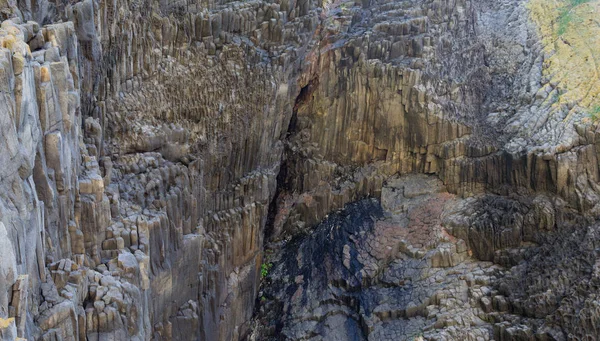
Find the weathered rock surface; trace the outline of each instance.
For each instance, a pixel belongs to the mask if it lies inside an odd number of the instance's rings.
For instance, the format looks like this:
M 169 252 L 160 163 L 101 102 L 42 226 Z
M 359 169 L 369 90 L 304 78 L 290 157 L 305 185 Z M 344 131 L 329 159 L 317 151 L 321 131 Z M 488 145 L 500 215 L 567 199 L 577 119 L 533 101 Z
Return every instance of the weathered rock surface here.
M 594 275 L 598 194 L 597 124 L 587 117 L 591 103 L 595 103 L 595 80 L 568 80 L 564 72 L 553 74 L 559 61 L 575 72 L 583 72 L 594 59 L 574 58 L 575 49 L 553 57 L 546 30 L 535 26 L 541 4 L 522 1 L 486 1 L 420 2 L 372 2 L 367 10 L 342 4 L 327 24 L 330 31 L 304 80 L 292 117 L 273 218 L 272 236 L 283 243 L 273 243 L 274 273 L 263 282 L 254 338 L 311 340 L 410 339 L 527 340 L 599 338 L 593 323 L 597 317 Z M 393 217 L 397 215 L 390 177 L 395 174 L 424 173 L 439 177 L 448 192 L 461 198 L 438 213 L 432 210 L 444 201 L 435 190 L 427 195 L 427 185 L 415 178 L 405 179 L 409 193 L 400 205 L 420 197 L 433 201 L 421 209 L 427 218 L 411 217 L 411 204 L 387 235 L 386 222 L 364 225 L 365 215 L 377 211 L 377 207 L 351 206 L 343 216 L 327 219 L 311 234 L 311 227 L 332 212 L 367 195 L 379 198 Z M 598 2 L 585 3 L 585 9 L 567 1 L 562 6 L 578 14 L 597 11 Z M 404 238 L 412 228 L 426 236 L 408 243 Z M 304 232 L 310 235 L 287 245 L 284 240 Z M 391 259 L 382 264 L 379 255 L 390 250 Z M 443 237 L 426 233 L 437 228 Z
M 267 2 L 225 3 L 104 2 L 88 0 L 74 3 L 28 2 L 0 3 L 5 20 L 0 31 L 2 89 L 0 169 L 0 226 L 1 246 L 0 314 L 3 340 L 15 337 L 49 340 L 239 339 L 247 333 L 257 288 L 264 226 L 274 192 L 283 145 L 279 139 L 291 116 L 300 64 L 312 44 L 319 19 L 316 4 L 309 1 L 276 3 Z
M 259 284 L 265 238 L 283 246 L 275 271 L 283 282 L 265 290 L 278 311 L 300 325 L 274 324 L 287 338 L 406 338 L 422 330 L 425 338 L 512 339 L 594 337 L 597 319 L 595 219 L 600 215 L 597 124 L 584 116 L 597 102 L 594 91 L 582 91 L 597 82 L 562 81 L 553 71 L 562 63 L 580 77 L 595 60 L 593 46 L 586 58 L 567 58 L 573 30 L 567 26 L 554 56 L 548 27 L 553 25 L 536 0 L 368 1 L 256 0 L 248 1 L 7 1 L 0 1 L 0 255 L 0 340 L 232 340 L 267 337 L 274 329 L 253 329 L 267 311 L 252 320 Z M 371 200 L 353 205 L 347 216 L 363 223 L 328 219 L 307 241 L 288 245 L 281 241 L 309 231 L 332 212 L 369 195 L 382 201 L 383 209 Z M 599 1 L 590 1 L 574 13 L 598 10 Z M 392 178 L 397 174 L 424 173 L 432 177 Z M 325 272 L 313 273 L 315 263 L 327 267 Z M 343 225 L 324 234 L 333 221 Z M 572 41 L 579 50 L 586 42 Z
M 440 180 L 434 177 L 413 175 L 389 180 L 382 190 L 381 203 L 375 199 L 366 199 L 346 206 L 342 211 L 329 215 L 310 235 L 295 237 L 278 252 L 267 251 L 267 260 L 272 266 L 261 287 L 255 331 L 251 339 L 264 340 L 541 340 L 592 339 L 597 338 L 597 248 L 600 241 L 597 224 L 584 228 L 585 220 L 579 215 L 555 217 L 552 202 L 542 195 L 533 199 L 522 197 L 509 198 L 487 194 L 463 199 L 447 192 Z M 554 221 L 550 231 L 548 221 Z
M 535 25 L 528 20 L 527 1 L 454 1 L 450 3 L 397 1 L 372 3 L 368 10 L 340 6 L 338 16 L 331 17 L 330 34 L 322 43 L 309 72 L 304 75 L 304 89 L 297 101 L 291 127 L 279 205 L 283 216 L 277 218 L 274 232 L 301 230 L 318 222 L 329 212 L 366 195 L 378 196 L 384 179 L 394 174 L 422 173 L 438 175 L 452 193 L 470 195 L 488 191 L 505 194 L 511 191 L 557 193 L 579 211 L 597 214 L 597 186 L 596 127 L 585 122 L 585 110 L 557 110 L 546 97 L 537 94 L 545 81 L 542 77 L 544 55 Z

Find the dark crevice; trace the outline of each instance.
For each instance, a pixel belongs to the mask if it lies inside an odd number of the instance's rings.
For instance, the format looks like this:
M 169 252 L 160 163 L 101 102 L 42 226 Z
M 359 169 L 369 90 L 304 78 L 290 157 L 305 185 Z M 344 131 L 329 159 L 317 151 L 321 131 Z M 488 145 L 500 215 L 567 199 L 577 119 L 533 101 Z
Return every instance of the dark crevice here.
M 289 139 L 294 136 L 301 130 L 298 121 L 298 109 L 304 105 L 312 99 L 312 95 L 317 88 L 319 83 L 318 78 L 314 77 L 306 85 L 302 87 L 296 99 L 286 133 L 283 137 L 284 150 L 280 164 L 279 171 L 276 179 L 277 185 L 274 195 L 270 203 L 268 212 L 267 221 L 265 226 L 264 237 L 265 242 L 270 241 L 273 237 L 275 226 L 274 227 L 275 220 L 278 210 L 278 203 L 283 193 L 288 193 L 294 189 L 290 181 L 293 177 L 290 173 L 292 172 L 290 165 L 296 159 L 294 153 L 289 147 Z
M 317 88 L 319 83 L 317 76 L 308 82 L 308 84 L 303 87 L 300 92 L 296 99 L 293 111 L 293 119 L 297 114 L 298 108 L 305 104 L 310 98 L 311 100 L 312 95 Z M 292 121 L 290 121 L 290 127 L 292 127 Z M 289 128 L 288 131 L 289 133 Z
M 286 151 L 284 151 L 283 159 L 281 163 L 279 172 L 276 179 L 277 185 L 274 195 L 269 205 L 267 220 L 266 225 L 265 223 L 264 238 L 265 244 L 273 238 L 275 224 L 274 224 L 278 209 L 278 201 L 281 195 L 284 190 L 285 185 L 287 176 L 288 168 L 285 156 Z

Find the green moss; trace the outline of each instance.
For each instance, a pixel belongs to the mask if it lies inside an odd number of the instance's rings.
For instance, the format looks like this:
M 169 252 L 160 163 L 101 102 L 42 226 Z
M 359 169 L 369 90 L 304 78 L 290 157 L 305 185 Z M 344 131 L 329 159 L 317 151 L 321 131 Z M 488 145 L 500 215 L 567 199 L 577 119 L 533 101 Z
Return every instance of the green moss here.
M 565 5 L 561 8 L 560 13 L 558 19 L 558 24 L 557 35 L 561 36 L 565 34 L 569 26 L 574 20 L 578 20 L 577 16 L 573 13 L 573 9 L 582 4 L 590 2 L 592 0 L 567 0 Z
M 269 272 L 273 265 L 272 263 L 263 263 L 261 266 L 261 278 L 263 278 L 267 277 Z
M 600 120 L 600 105 L 598 105 L 594 107 L 589 111 L 589 116 L 595 121 L 596 121 Z

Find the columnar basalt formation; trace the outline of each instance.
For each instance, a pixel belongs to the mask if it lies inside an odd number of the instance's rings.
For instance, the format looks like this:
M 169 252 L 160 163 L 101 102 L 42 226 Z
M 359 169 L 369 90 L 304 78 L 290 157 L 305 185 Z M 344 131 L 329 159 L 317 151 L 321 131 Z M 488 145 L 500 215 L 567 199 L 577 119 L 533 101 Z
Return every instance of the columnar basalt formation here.
M 369 13 L 361 12 L 361 21 L 325 38 L 311 70 L 304 77 L 306 96 L 301 93 L 296 108 L 296 115 L 288 143 L 289 166 L 283 182 L 290 190 L 282 193 L 281 207 L 294 205 L 293 209 L 284 211 L 293 219 L 278 219 L 276 231 L 297 230 L 299 226 L 312 226 L 330 212 L 365 195 L 379 196 L 382 180 L 396 173 L 407 174 L 415 172 L 438 175 L 452 192 L 465 195 L 489 191 L 504 193 L 509 191 L 548 192 L 558 194 L 579 210 L 586 211 L 595 208 L 595 186 L 578 185 L 578 181 L 598 183 L 595 127 L 585 123 L 585 107 L 552 105 L 552 96 L 567 91 L 558 85 L 550 93 L 542 89 L 549 80 L 542 77 L 543 54 L 536 27 L 528 19 L 527 2 L 505 1 L 500 3 L 457 1 L 450 6 L 434 1 L 421 3 L 401 2 L 372 3 Z M 357 10 L 341 7 L 341 13 L 351 12 L 329 20 L 347 22 Z
M 594 116 L 595 77 L 572 79 L 556 70 L 557 59 L 576 72 L 595 72 L 594 58 L 572 58 L 578 50 L 565 51 L 565 34 L 558 32 L 560 56 L 555 56 L 547 26 L 540 30 L 532 22 L 549 20 L 540 17 L 541 3 L 520 1 L 483 2 L 376 2 L 356 20 L 356 8 L 340 7 L 340 22 L 346 14 L 353 17 L 350 27 L 337 31 L 322 45 L 314 69 L 305 76 L 305 93 L 299 96 L 290 132 L 273 222 L 273 235 L 297 235 L 290 244 L 272 243 L 273 272 L 263 283 L 254 339 L 374 340 L 419 339 L 513 340 L 595 338 L 597 313 L 595 237 L 598 202 L 598 165 Z M 396 186 L 392 174 L 427 173 L 440 179 L 448 192 L 464 199 L 447 202 L 417 178 L 407 178 L 408 186 Z M 346 204 L 367 196 L 380 197 L 383 205 L 398 201 L 399 207 L 383 216 L 374 204 L 358 203 L 327 219 L 312 233 L 312 226 Z M 575 3 L 564 2 L 561 16 L 598 11 L 598 2 Z M 437 231 L 420 240 L 410 238 L 411 232 Z M 422 195 L 427 207 L 414 207 L 414 198 Z M 578 20 L 585 37 L 589 37 L 587 26 Z
M 242 338 L 247 332 L 258 284 L 257 270 L 261 262 L 263 230 L 276 185 L 276 177 L 283 148 L 280 137 L 290 118 L 302 56 L 311 48 L 318 23 L 317 5 L 309 1 L 277 3 L 254 2 L 231 5 L 216 3 L 101 2 L 87 1 L 75 3 L 3 3 L 2 46 L 2 166 L 2 272 L 0 308 L 4 334 L 31 339 L 185 339 L 226 340 Z M 62 19 L 68 22 L 41 26 Z
M 367 1 L 258 0 L 246 1 L 8 1 L 0 1 L 0 322 L 1 340 L 235 340 L 268 338 L 279 332 L 290 338 L 380 339 L 416 336 L 437 339 L 559 339 L 595 335 L 596 229 L 600 175 L 596 147 L 597 123 L 585 116 L 596 111 L 596 81 L 565 81 L 555 73 L 558 64 L 566 64 L 579 77 L 595 63 L 595 46 L 585 58 L 569 58 L 568 45 L 581 49 L 587 42 L 575 40 L 565 15 L 582 15 L 583 25 L 594 25 L 587 12 L 600 10 L 598 1 L 564 4 L 544 10 L 537 0 Z M 308 233 L 331 213 L 365 197 L 376 198 L 348 206 L 350 220 L 333 233 L 328 219 L 306 240 L 286 245 L 286 240 Z M 259 289 L 266 241 L 274 245 L 278 283 Z M 309 273 L 310 262 L 331 262 L 321 274 Z M 405 297 L 406 282 L 418 289 L 413 300 Z M 277 322 L 284 317 L 301 322 L 296 328 Z M 294 250 L 315 255 L 292 257 Z M 413 172 L 429 175 L 396 178 Z M 584 240 L 580 252 L 569 249 Z M 340 297 L 317 296 L 305 290 Z M 551 267 L 565 271 L 553 276 Z

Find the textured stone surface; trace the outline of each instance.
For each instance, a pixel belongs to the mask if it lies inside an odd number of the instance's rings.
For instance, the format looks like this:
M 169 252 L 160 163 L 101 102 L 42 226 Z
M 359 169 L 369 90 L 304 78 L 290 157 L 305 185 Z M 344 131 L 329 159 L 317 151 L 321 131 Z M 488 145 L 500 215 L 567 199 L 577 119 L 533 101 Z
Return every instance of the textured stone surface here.
M 0 207 L 1 246 L 0 319 L 16 318 L 6 323 L 6 335 L 48 340 L 240 339 L 249 331 L 246 323 L 251 317 L 258 283 L 257 272 L 261 262 L 263 231 L 274 190 L 283 146 L 279 139 L 291 116 L 301 59 L 313 43 L 319 19 L 316 5 L 311 2 L 188 3 L 142 2 L 97 2 L 88 0 L 74 3 L 46 2 L 0 3 L 5 20 L 0 31 L 1 92 Z M 14 289 L 20 275 L 28 275 L 28 290 Z
M 597 102 L 597 91 L 581 92 L 598 81 L 577 82 L 595 49 L 571 59 L 567 45 L 580 50 L 586 43 L 573 40 L 572 24 L 558 42 L 551 28 L 562 3 L 545 11 L 536 0 L 428 0 L 314 1 L 310 0 L 194 1 L 6 1 L 0 1 L 0 224 L 0 338 L 42 340 L 234 340 L 273 334 L 271 329 L 256 328 L 263 315 L 251 320 L 260 283 L 264 239 L 274 242 L 278 254 L 288 255 L 295 246 L 284 241 L 307 232 L 331 213 L 366 196 L 380 199 L 383 209 L 371 202 L 356 204 L 364 225 L 345 224 L 329 242 L 337 262 L 322 263 L 332 257 L 319 248 L 327 239 L 319 226 L 312 244 L 297 247 L 315 251 L 300 268 L 322 264 L 334 276 L 310 283 L 293 267 L 278 266 L 275 271 L 302 288 L 320 290 L 332 284 L 342 303 L 301 291 L 270 294 L 281 304 L 296 308 L 319 307 L 319 312 L 284 312 L 303 322 L 296 327 L 275 325 L 292 338 L 404 337 L 510 339 L 593 337 L 596 333 L 596 229 L 592 223 L 598 216 L 599 171 L 596 144 L 597 123 L 587 117 Z M 590 28 L 584 36 L 591 40 L 597 0 L 573 9 Z M 576 74 L 575 81 L 557 82 L 555 67 L 564 64 Z M 408 281 L 420 287 L 408 301 L 403 289 Z M 396 174 L 425 173 L 433 177 L 393 178 Z M 376 224 L 363 214 L 366 209 L 380 218 Z
M 490 262 L 479 262 L 469 256 L 466 242 L 449 235 L 442 222 L 443 214 L 460 205 L 461 200 L 444 191 L 437 179 L 422 177 L 401 179 L 385 189 L 385 198 L 395 200 L 399 205 L 382 209 L 375 199 L 367 199 L 347 206 L 343 212 L 332 215 L 317 227 L 311 236 L 287 246 L 280 259 L 273 259 L 276 264 L 264 287 L 263 300 L 258 318 L 260 339 L 271 337 L 279 339 L 349 340 L 405 340 L 419 338 L 453 340 L 459 338 L 493 340 L 492 326 L 479 300 L 494 293 L 491 283 L 502 270 Z M 411 192 L 407 187 L 419 185 L 420 193 Z
M 284 246 L 267 251 L 267 261 L 273 264 L 261 287 L 258 312 L 255 318 L 254 340 L 558 340 L 596 337 L 597 305 L 598 299 L 596 294 L 598 226 L 585 227 L 585 219 L 576 214 L 560 218 L 547 230 L 556 210 L 543 209 L 553 205 L 546 197 L 504 197 L 486 194 L 463 199 L 447 192 L 440 180 L 434 177 L 414 175 L 390 180 L 383 188 L 381 201 L 366 199 L 346 206 L 342 211 L 329 215 L 310 235 L 296 237 Z

